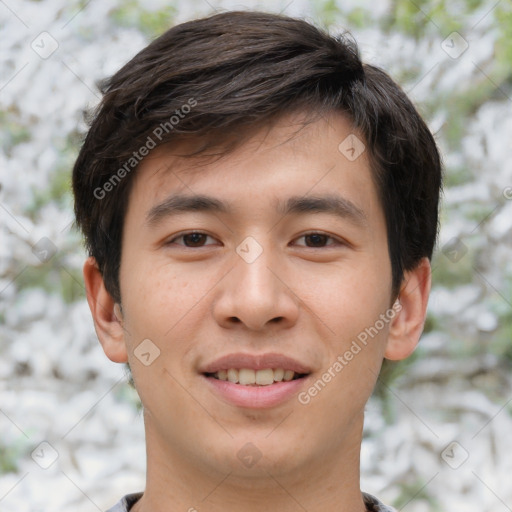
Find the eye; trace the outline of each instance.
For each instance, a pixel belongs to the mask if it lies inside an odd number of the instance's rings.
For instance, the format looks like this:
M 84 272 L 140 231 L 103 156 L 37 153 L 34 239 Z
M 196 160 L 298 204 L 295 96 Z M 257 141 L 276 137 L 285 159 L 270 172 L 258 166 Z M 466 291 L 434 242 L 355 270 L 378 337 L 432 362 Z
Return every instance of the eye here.
M 205 245 L 213 245 L 211 244 L 204 244 L 208 238 L 215 240 L 205 233 L 196 231 L 182 234 L 168 241 L 167 244 L 171 244 L 182 245 L 186 247 L 192 248 L 197 247 L 202 247 Z M 183 243 L 178 243 L 179 239 L 183 241 Z
M 197 248 L 209 245 L 214 245 L 214 243 L 207 244 L 206 241 L 209 239 L 214 241 L 215 239 L 206 233 L 196 231 L 185 233 L 175 237 L 167 242 L 168 245 L 172 244 L 179 245 L 189 248 Z M 297 245 L 312 248 L 321 248 L 330 246 L 343 245 L 343 242 L 327 234 L 320 232 L 311 232 L 298 237 L 296 240 L 304 239 L 304 243 L 297 243 Z
M 299 245 L 303 245 L 307 247 L 314 248 L 321 248 L 326 246 L 337 245 L 342 245 L 342 242 L 327 234 L 319 232 L 312 232 L 303 235 L 295 240 L 305 239 L 305 244 L 297 244 Z

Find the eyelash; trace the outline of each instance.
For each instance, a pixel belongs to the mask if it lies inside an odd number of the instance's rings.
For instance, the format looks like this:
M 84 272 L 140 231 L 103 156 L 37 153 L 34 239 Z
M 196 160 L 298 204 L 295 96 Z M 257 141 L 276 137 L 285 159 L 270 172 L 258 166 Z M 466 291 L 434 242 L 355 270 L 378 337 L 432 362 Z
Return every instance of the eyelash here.
M 316 247 L 302 246 L 312 249 L 321 249 L 335 245 L 346 245 L 346 243 L 332 236 L 322 232 L 316 231 L 312 231 L 302 234 L 298 239 L 314 235 L 318 235 L 323 237 L 334 242 L 321 247 Z M 165 245 L 170 245 L 176 242 L 176 240 L 182 239 L 186 236 L 195 234 L 204 235 L 207 237 L 214 238 L 206 233 L 199 231 L 190 231 L 182 234 L 168 241 Z M 188 246 L 183 244 L 177 244 L 189 249 L 200 248 L 207 247 L 204 245 L 198 247 Z

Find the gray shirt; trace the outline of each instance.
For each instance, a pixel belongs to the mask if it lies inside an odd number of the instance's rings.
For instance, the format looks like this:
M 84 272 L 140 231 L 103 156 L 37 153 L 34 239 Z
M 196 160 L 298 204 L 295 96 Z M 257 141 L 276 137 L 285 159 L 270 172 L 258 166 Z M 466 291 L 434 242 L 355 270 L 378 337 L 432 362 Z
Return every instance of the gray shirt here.
M 394 508 L 387 506 L 383 504 L 376 498 L 366 493 L 362 493 L 364 502 L 366 506 L 368 512 L 397 512 Z M 143 493 L 136 493 L 127 495 L 119 502 L 113 507 L 106 512 L 129 512 L 134 504 L 139 500 Z

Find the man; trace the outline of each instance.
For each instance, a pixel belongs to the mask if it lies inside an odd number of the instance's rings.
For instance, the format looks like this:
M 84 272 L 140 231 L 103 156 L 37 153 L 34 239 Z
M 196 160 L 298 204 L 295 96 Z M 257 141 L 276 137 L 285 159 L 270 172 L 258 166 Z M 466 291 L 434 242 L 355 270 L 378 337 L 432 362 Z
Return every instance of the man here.
M 156 512 L 165 511 L 382 511 L 393 510 L 359 489 L 359 460 L 365 404 L 372 393 L 383 359 L 402 360 L 414 350 L 422 331 L 430 287 L 430 262 L 437 232 L 441 169 L 440 158 L 432 135 L 405 94 L 382 70 L 361 63 L 354 42 L 330 36 L 304 21 L 265 13 L 229 12 L 175 26 L 149 45 L 104 84 L 102 99 L 73 170 L 76 220 L 83 231 L 90 256 L 83 267 L 87 296 L 100 342 L 111 361 L 129 364 L 143 406 L 147 449 L 147 479 L 145 492 L 127 496 L 110 511 Z

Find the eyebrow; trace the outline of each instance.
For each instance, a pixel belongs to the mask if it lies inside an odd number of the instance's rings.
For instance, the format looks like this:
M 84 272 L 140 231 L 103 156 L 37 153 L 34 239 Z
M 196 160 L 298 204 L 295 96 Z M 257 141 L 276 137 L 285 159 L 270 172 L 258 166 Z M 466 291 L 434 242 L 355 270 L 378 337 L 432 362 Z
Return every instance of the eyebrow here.
M 215 198 L 204 195 L 182 195 L 176 194 L 168 197 L 162 202 L 152 207 L 149 211 L 146 217 L 146 223 L 150 226 L 154 226 L 160 223 L 164 218 L 184 212 L 194 212 L 229 213 L 230 209 L 227 204 Z
M 284 201 L 276 201 L 276 211 L 283 216 L 291 214 L 322 213 L 331 214 L 347 220 L 357 225 L 363 225 L 367 223 L 367 218 L 363 210 L 347 199 L 337 195 L 329 194 L 320 196 L 292 196 Z M 163 201 L 150 209 L 146 217 L 146 222 L 150 227 L 154 227 L 167 217 L 188 212 L 205 212 L 230 214 L 232 210 L 228 203 L 207 195 L 188 195 L 176 194 L 168 197 Z
M 283 203 L 279 201 L 277 211 L 283 215 L 293 214 L 314 213 L 325 213 L 334 215 L 350 221 L 358 225 L 363 225 L 367 223 L 367 218 L 363 210 L 357 206 L 351 201 L 341 196 L 330 194 L 319 196 L 292 196 Z

